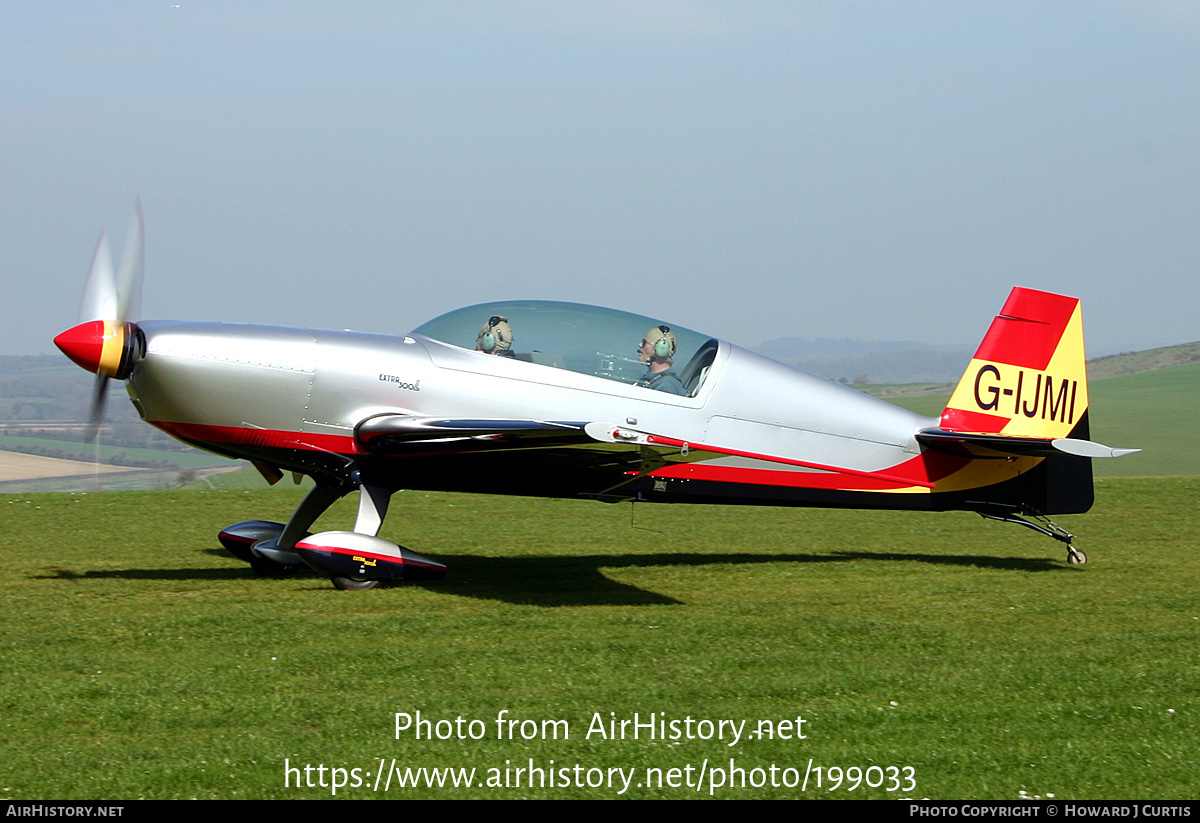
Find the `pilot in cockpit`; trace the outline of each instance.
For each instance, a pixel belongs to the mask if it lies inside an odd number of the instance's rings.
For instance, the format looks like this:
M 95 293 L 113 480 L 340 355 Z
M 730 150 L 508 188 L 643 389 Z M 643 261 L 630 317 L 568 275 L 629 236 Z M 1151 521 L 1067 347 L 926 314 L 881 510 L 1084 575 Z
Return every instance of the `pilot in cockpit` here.
M 475 350 L 493 355 L 511 357 L 515 356 L 511 348 L 514 339 L 513 330 L 506 317 L 495 314 L 481 328 L 476 340 Z
M 635 385 L 686 397 L 688 392 L 679 378 L 671 369 L 678 344 L 675 336 L 667 325 L 659 325 L 652 328 L 642 339 L 638 348 L 638 357 L 641 362 L 648 364 L 647 372 L 637 381 Z

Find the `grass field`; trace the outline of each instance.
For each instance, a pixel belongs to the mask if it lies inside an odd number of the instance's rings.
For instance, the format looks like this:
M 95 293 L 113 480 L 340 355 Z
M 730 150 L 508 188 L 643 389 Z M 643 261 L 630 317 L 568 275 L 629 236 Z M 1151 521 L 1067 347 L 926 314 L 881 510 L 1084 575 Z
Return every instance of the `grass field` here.
M 342 787 L 336 797 L 616 797 L 622 786 L 513 788 L 514 770 L 532 763 L 561 783 L 633 768 L 628 797 L 707 797 L 717 769 L 748 784 L 714 788 L 714 797 L 795 797 L 1062 798 L 1195 798 L 1200 780 L 1200 562 L 1195 508 L 1200 478 L 1101 480 L 1093 513 L 1064 519 L 1092 560 L 1084 567 L 1067 567 L 1059 544 L 1036 534 L 969 515 L 600 504 L 405 492 L 397 495 L 383 535 L 450 564 L 445 581 L 355 593 L 337 592 L 320 576 L 261 579 L 217 548 L 216 531 L 247 517 L 284 520 L 301 493 L 295 490 L 48 494 L 0 498 L 5 596 L 0 607 L 0 642 L 7 676 L 0 682 L 0 791 L 6 798 L 319 798 L 332 796 L 333 766 L 369 785 L 381 766 L 475 769 L 473 788 Z M 635 713 L 680 721 L 746 721 L 743 732 L 803 716 L 805 739 L 696 739 L 607 739 L 587 734 L 592 718 L 632 720 Z M 395 712 L 420 713 L 425 720 L 480 720 L 481 739 L 420 740 L 395 732 Z M 520 720 L 566 720 L 569 739 L 498 739 L 496 716 Z M 806 792 L 770 784 L 802 778 L 811 766 L 865 769 L 877 788 L 809 782 Z M 353 502 L 347 499 L 318 526 L 348 528 Z M 795 737 L 796 725 L 771 728 Z
M 31 481 L 45 478 L 78 477 L 91 478 L 93 475 L 124 471 L 119 467 L 12 452 L 0 451 L 0 483 L 11 481 Z
M 107 460 L 115 454 L 122 454 L 133 460 L 156 461 L 167 461 L 185 468 L 209 467 L 226 462 L 226 458 L 195 449 L 187 451 L 172 451 L 163 449 L 133 448 L 105 445 L 102 434 L 99 446 L 89 443 L 5 434 L 0 434 L 0 445 L 17 448 L 35 446 L 58 450 L 75 456 L 79 460 L 93 462 L 98 450 L 101 460 Z

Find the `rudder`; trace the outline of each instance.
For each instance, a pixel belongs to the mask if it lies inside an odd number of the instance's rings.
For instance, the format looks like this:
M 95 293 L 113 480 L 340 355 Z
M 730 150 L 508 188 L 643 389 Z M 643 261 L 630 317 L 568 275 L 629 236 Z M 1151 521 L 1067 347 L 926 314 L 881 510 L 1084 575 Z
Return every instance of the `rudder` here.
M 1045 438 L 1088 437 L 1086 427 L 1088 396 L 1080 301 L 1076 298 L 1018 287 L 1013 289 L 999 315 L 995 318 L 941 416 L 940 426 L 943 430 Z

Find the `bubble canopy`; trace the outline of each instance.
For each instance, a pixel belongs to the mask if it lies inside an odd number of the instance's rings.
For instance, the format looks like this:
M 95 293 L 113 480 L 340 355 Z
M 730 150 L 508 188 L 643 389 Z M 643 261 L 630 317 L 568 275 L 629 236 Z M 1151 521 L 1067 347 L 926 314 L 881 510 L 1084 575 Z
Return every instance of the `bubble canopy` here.
M 553 301 L 507 301 L 480 304 L 456 310 L 440 316 L 418 327 L 413 333 L 469 350 L 480 349 L 481 332 L 493 318 L 503 318 L 511 329 L 511 349 L 500 354 L 517 360 L 631 384 L 646 374 L 647 364 L 638 360 L 638 347 L 651 329 L 665 325 L 678 342 L 671 367 L 692 397 L 696 394 L 717 352 L 718 341 L 707 336 L 654 318 L 607 308 Z M 480 357 L 492 356 L 482 351 L 477 351 Z

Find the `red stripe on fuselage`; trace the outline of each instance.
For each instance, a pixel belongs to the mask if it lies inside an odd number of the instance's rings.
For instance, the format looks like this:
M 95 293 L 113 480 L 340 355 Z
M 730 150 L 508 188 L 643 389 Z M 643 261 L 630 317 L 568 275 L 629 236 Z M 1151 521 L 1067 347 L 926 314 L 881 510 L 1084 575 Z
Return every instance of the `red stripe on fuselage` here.
M 703 462 L 671 464 L 650 472 L 651 477 L 707 480 L 757 485 L 854 491 L 880 491 L 895 490 L 897 486 L 914 486 L 933 489 L 936 482 L 962 468 L 969 460 L 961 457 L 935 452 L 926 452 L 890 469 L 887 474 L 875 473 L 848 474 L 726 466 Z
M 671 464 L 649 473 L 654 477 L 688 478 L 758 485 L 854 491 L 894 490 L 898 486 L 916 486 L 933 489 L 935 483 L 961 469 L 970 459 L 933 451 L 927 451 L 889 469 L 886 473 L 839 470 L 830 466 L 828 471 L 793 471 L 723 466 L 703 462 Z M 327 452 L 345 455 L 367 455 L 352 436 L 332 435 L 239 427 L 165 422 L 151 423 L 165 432 L 186 441 L 216 445 L 227 444 Z M 703 450 L 703 445 L 691 444 L 694 449 Z M 744 456 L 755 457 L 750 453 L 740 453 Z M 401 459 L 412 455 L 396 455 Z M 659 437 L 660 442 L 670 439 Z
M 932 488 L 934 484 L 926 480 L 900 476 L 883 472 L 859 470 L 776 456 L 768 455 L 706 444 L 691 443 L 658 435 L 648 435 L 647 442 L 651 444 L 659 444 L 748 458 L 770 462 L 786 464 L 823 471 L 883 481 L 896 485 L 907 485 L 914 484 Z
M 299 449 L 351 455 L 364 453 L 353 436 L 321 434 L 308 432 L 298 432 L 242 427 L 156 421 L 151 424 L 175 437 L 187 441 L 275 448 Z

